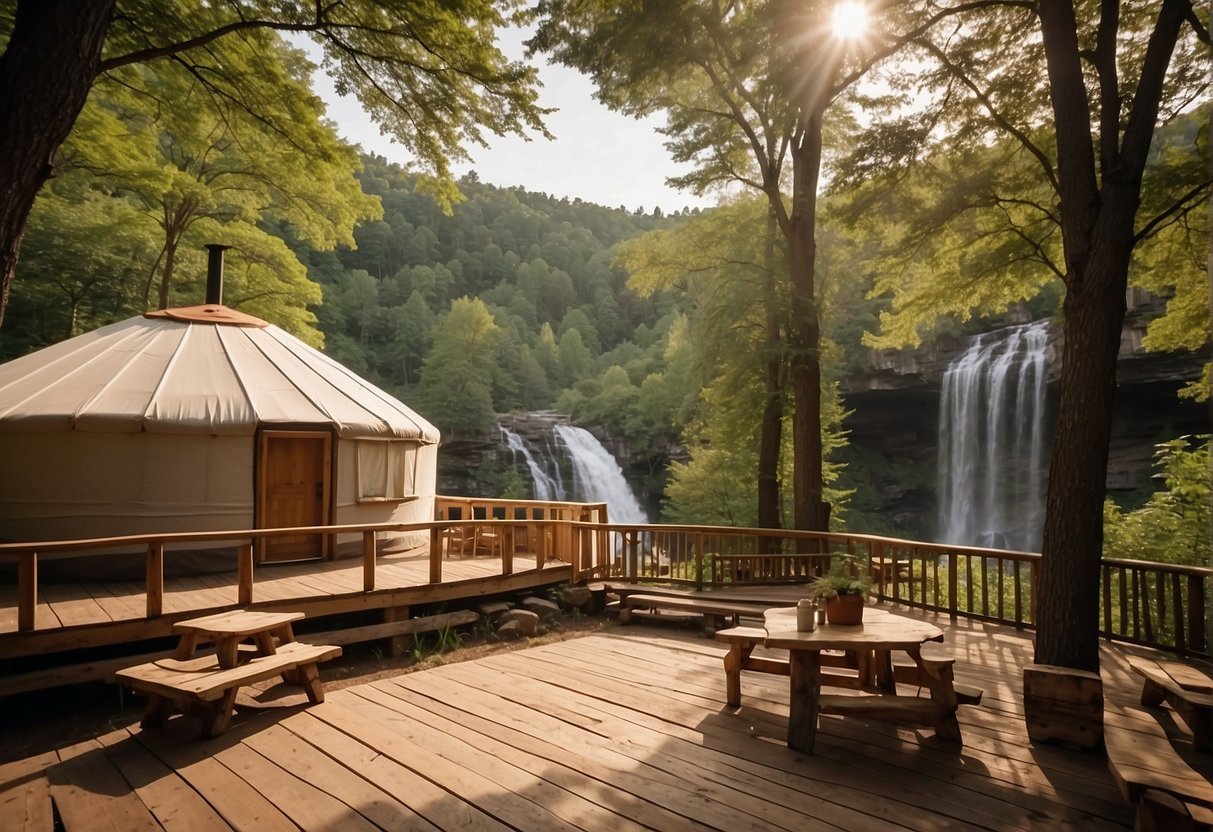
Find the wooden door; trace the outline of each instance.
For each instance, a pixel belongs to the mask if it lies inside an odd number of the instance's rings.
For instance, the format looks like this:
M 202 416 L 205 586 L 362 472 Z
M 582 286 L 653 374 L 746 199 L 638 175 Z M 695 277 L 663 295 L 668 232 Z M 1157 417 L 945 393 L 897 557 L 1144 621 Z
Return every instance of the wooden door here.
M 260 433 L 259 478 L 257 522 L 258 528 L 278 528 L 328 525 L 331 521 L 331 433 L 316 431 L 266 431 Z M 317 534 L 280 535 L 262 540 L 258 559 L 264 562 L 327 557 L 329 549 L 330 536 Z

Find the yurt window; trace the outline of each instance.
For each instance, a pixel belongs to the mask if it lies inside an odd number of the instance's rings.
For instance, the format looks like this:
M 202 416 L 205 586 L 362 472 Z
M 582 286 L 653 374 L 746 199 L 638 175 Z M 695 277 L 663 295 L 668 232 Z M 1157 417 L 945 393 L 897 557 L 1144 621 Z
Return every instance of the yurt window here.
M 415 478 L 418 446 L 415 442 L 387 440 L 360 440 L 356 442 L 358 450 L 358 483 L 359 501 L 400 500 L 413 496 L 415 489 Z

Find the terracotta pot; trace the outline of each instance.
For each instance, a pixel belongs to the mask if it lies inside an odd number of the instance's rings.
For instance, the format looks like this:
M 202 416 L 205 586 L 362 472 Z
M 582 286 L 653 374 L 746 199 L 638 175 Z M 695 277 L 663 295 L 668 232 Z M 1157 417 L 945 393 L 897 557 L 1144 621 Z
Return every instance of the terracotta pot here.
M 837 625 L 858 625 L 862 623 L 863 610 L 866 598 L 861 594 L 851 594 L 849 595 L 837 595 L 826 600 L 826 613 L 829 624 Z

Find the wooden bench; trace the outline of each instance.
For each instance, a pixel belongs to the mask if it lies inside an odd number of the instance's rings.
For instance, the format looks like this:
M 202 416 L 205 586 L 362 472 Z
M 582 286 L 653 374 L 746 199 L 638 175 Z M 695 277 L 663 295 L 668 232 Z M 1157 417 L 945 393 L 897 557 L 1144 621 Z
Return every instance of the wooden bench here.
M 1140 703 L 1147 707 L 1159 707 L 1165 701 L 1180 715 L 1193 735 L 1193 746 L 1197 751 L 1213 752 L 1213 680 L 1197 668 L 1177 662 L 1165 662 L 1133 657 L 1128 661 L 1132 670 L 1144 678 Z
M 1180 830 L 1213 828 L 1213 784 L 1184 760 L 1153 713 L 1133 706 L 1121 708 L 1107 703 L 1104 713 L 1104 741 L 1110 770 L 1123 796 L 1138 806 L 1137 829 L 1176 832 Z M 1161 799 L 1157 793 L 1173 796 L 1174 800 Z
M 316 704 L 325 699 L 316 664 L 340 656 L 343 650 L 338 646 L 289 642 L 279 646 L 274 654 L 257 657 L 231 668 L 221 668 L 216 654 L 187 660 L 161 659 L 121 670 L 115 674 L 117 680 L 132 690 L 149 694 L 149 703 L 141 724 L 145 729 L 160 727 L 175 708 L 200 718 L 202 737 L 216 736 L 226 730 L 232 717 L 237 692 L 240 687 L 278 676 L 297 681 L 303 687 L 309 702 Z
M 772 657 L 756 657 L 752 655 L 754 648 L 765 643 L 766 631 L 759 627 L 738 626 L 717 631 L 714 635 L 716 639 L 730 644 L 730 649 L 723 659 L 726 676 L 726 702 L 732 707 L 739 707 L 741 694 L 740 671 L 747 670 L 785 676 L 790 675 L 790 664 L 787 659 Z M 822 668 L 832 668 L 833 672 L 822 672 L 822 683 L 829 686 L 856 689 L 861 688 L 859 657 L 854 652 L 834 651 L 821 651 L 820 660 Z
M 923 645 L 920 657 L 923 668 L 930 672 L 936 672 L 945 666 L 952 667 L 956 660 L 943 647 L 928 642 Z M 894 682 L 923 686 L 927 683 L 922 677 L 922 672 L 917 665 L 906 663 L 895 663 L 893 667 Z M 980 705 L 984 694 L 982 689 L 953 682 L 953 689 L 959 704 Z
M 630 623 L 636 610 L 650 609 L 654 611 L 671 610 L 704 616 L 705 631 L 713 632 L 725 626 L 725 620 L 736 626 L 742 616 L 761 618 L 769 606 L 721 599 L 655 594 L 630 593 L 621 599 L 619 616 L 622 623 Z
M 740 671 L 747 670 L 787 676 L 790 672 L 788 659 L 751 656 L 754 648 L 764 643 L 766 635 L 764 628 L 739 626 L 717 631 L 714 636 L 717 640 L 729 643 L 730 649 L 724 658 L 726 681 L 726 702 L 731 707 L 740 707 L 741 699 Z M 822 667 L 856 670 L 854 674 L 822 671 L 822 685 L 860 689 L 859 658 L 853 653 L 823 651 L 820 657 Z M 924 645 L 921 657 L 925 671 L 938 675 L 945 666 L 950 669 L 955 662 L 955 658 Z M 893 668 L 895 682 L 924 686 L 928 685 L 917 665 L 896 664 Z M 980 688 L 952 683 L 958 704 L 979 705 L 984 694 Z

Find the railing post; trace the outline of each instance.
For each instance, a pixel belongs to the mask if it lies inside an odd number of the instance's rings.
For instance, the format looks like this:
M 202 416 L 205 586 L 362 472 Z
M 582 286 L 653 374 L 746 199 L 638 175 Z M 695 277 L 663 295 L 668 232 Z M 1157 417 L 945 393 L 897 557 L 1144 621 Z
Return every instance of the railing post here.
M 146 595 L 145 602 L 146 618 L 155 618 L 162 615 L 164 586 L 164 543 L 161 539 L 148 543 L 146 562 L 145 583 Z
M 430 583 L 441 583 L 442 579 L 442 547 L 443 529 L 440 527 L 435 527 L 431 529 L 430 541 L 430 575 L 429 579 Z
M 696 533 L 695 571 L 696 589 L 703 590 L 704 554 L 704 538 L 702 533 Z
M 514 550 L 512 529 L 502 529 L 497 538 L 501 541 L 502 573 L 503 577 L 513 574 L 513 566 Z M 536 564 L 536 569 L 543 568 L 543 557 L 537 557 Z
M 948 579 L 948 606 L 950 617 L 955 621 L 958 617 L 958 577 L 959 559 L 956 551 L 948 551 L 949 572 Z
M 882 601 L 888 600 L 886 591 L 885 552 L 883 541 L 872 542 L 869 550 L 868 565 L 869 576 L 876 576 L 877 599 Z
M 253 573 L 254 567 L 253 546 L 251 542 L 242 544 L 238 548 L 238 604 L 244 607 L 253 603 Z
M 1188 645 L 1191 652 L 1202 656 L 1207 652 L 1206 629 L 1206 614 L 1204 584 L 1204 578 L 1200 575 L 1189 575 L 1188 580 Z M 1181 626 L 1178 621 L 1175 626 Z
M 18 631 L 31 631 L 35 629 L 38 590 L 37 561 L 37 552 L 23 552 L 18 557 Z
M 570 555 L 570 583 L 575 584 L 580 580 L 581 566 L 583 562 L 586 537 L 586 528 L 580 524 L 585 522 L 586 518 L 583 513 L 578 525 L 573 529 L 573 543 Z
M 370 592 L 375 589 L 376 577 L 377 544 L 376 533 L 372 531 L 364 531 L 362 545 L 363 585 L 364 592 Z

